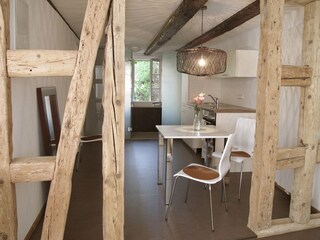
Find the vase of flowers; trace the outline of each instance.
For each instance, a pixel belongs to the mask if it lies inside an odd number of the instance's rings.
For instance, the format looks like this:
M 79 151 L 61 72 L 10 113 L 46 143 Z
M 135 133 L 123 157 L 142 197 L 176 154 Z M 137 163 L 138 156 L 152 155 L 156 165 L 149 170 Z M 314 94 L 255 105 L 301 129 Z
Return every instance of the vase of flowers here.
M 201 92 L 200 94 L 195 97 L 194 98 L 193 100 L 195 105 L 194 106 L 194 115 L 193 128 L 195 131 L 199 131 L 201 128 L 201 123 L 202 119 L 201 112 L 201 107 L 204 102 L 205 97 L 205 93 Z

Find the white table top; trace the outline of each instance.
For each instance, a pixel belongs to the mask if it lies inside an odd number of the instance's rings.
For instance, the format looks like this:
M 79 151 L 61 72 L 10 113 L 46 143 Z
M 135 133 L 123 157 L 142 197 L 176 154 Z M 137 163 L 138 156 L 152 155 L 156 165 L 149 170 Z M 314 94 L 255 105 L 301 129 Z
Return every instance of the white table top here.
M 193 126 L 191 125 L 156 125 L 156 127 L 162 136 L 167 139 L 168 138 L 178 139 L 185 138 L 192 138 L 190 139 L 199 138 L 228 138 L 228 137 L 230 133 L 227 132 L 219 129 L 214 126 L 210 125 L 202 126 L 201 127 L 200 131 L 197 131 L 193 130 Z

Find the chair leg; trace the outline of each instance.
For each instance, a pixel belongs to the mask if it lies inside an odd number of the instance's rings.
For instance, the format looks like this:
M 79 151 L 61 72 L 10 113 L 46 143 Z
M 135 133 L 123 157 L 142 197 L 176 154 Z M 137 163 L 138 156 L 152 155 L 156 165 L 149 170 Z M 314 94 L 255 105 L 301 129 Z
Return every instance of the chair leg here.
M 224 188 L 223 181 L 221 181 L 221 185 L 222 189 L 221 194 L 221 203 L 222 203 L 227 199 L 224 199 Z
M 209 183 L 209 194 L 210 206 L 211 222 L 211 229 L 212 231 L 216 230 L 214 228 L 214 217 L 213 212 L 212 199 L 212 195 L 211 186 Z
M 188 179 L 187 188 L 185 198 L 185 203 L 187 203 L 188 196 L 190 183 L 190 179 Z
M 241 162 L 241 168 L 240 175 L 239 186 L 238 197 L 238 201 L 240 201 L 241 193 L 242 179 L 243 175 L 242 177 L 243 173 L 243 162 Z
M 171 205 L 172 205 L 172 202 L 175 189 L 176 184 L 178 177 L 176 177 L 174 181 L 173 187 L 171 193 L 170 197 L 169 204 L 167 207 L 166 211 L 165 220 L 167 221 Z
M 227 201 L 228 203 L 227 199 L 226 190 L 225 179 L 224 177 L 222 181 L 223 185 L 223 191 L 224 197 L 225 207 L 225 211 L 228 212 L 228 206 Z

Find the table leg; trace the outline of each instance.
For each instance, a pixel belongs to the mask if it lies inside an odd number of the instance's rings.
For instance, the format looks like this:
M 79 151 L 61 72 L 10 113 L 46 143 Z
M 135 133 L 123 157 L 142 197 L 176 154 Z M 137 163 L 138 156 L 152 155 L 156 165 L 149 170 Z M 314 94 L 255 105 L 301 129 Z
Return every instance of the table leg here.
M 163 176 L 164 158 L 164 154 L 163 154 L 165 149 L 164 148 L 164 139 L 162 135 L 160 134 L 159 133 L 159 138 L 158 155 L 158 174 L 157 181 L 158 185 L 164 184 L 163 183 Z
M 165 182 L 165 204 L 168 205 L 170 200 L 170 196 L 172 189 L 173 174 L 172 170 L 173 166 L 173 158 L 172 154 L 173 150 L 173 139 L 167 139 L 166 142 L 167 142 L 166 147 L 167 145 L 166 163 L 166 167 Z

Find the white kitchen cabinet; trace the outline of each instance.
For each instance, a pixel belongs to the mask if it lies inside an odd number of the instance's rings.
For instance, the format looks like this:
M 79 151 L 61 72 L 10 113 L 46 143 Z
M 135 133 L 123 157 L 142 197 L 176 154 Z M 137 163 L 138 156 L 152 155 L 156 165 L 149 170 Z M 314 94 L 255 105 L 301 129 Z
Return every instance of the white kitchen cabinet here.
M 227 62 L 226 71 L 223 73 L 215 75 L 215 78 L 225 78 L 246 77 L 256 77 L 257 75 L 258 54 L 258 50 L 234 50 L 227 53 Z

